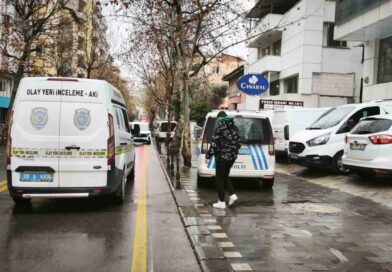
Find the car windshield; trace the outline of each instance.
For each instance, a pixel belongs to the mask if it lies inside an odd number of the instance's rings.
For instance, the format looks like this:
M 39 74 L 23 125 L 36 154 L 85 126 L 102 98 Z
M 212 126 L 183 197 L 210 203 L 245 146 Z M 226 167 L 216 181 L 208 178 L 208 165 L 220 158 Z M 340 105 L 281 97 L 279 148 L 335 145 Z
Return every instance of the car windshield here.
M 148 123 L 139 123 L 140 129 L 142 131 L 149 131 L 149 127 Z
M 270 137 L 272 133 L 270 124 L 267 119 L 255 118 L 241 117 L 239 118 L 235 118 L 234 121 L 239 130 L 241 138 L 241 143 L 246 144 L 268 144 Z M 205 128 L 204 137 L 208 137 L 207 138 L 208 143 L 210 143 L 216 127 L 217 123 L 217 118 L 213 117 L 208 119 Z
M 377 133 L 389 130 L 391 128 L 392 124 L 392 120 L 386 119 L 377 119 L 373 118 L 371 119 L 367 119 L 360 121 L 358 125 L 355 127 L 351 133 L 356 135 L 361 134 L 370 134 Z
M 160 127 L 160 131 L 163 132 L 168 132 L 168 128 L 169 128 L 168 122 L 164 122 L 162 123 L 161 123 Z M 171 131 L 169 132 L 173 132 L 175 129 L 177 125 L 176 123 L 171 123 Z
M 332 108 L 319 117 L 308 129 L 313 130 L 326 129 L 331 128 L 337 125 L 350 113 L 355 109 L 355 106 L 346 106 L 342 107 L 336 107 Z

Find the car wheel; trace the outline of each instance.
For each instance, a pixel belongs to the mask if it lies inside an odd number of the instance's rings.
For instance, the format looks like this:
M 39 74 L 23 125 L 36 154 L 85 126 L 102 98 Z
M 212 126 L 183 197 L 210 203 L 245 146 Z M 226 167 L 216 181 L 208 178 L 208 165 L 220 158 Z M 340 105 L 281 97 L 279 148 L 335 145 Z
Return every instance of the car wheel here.
M 332 171 L 334 174 L 341 175 L 345 175 L 349 174 L 350 170 L 345 168 L 344 167 L 342 159 L 343 155 L 343 151 L 341 151 L 334 156 L 332 160 L 332 166 L 331 164 Z
M 262 185 L 264 189 L 272 189 L 274 185 L 274 179 L 263 179 L 262 181 Z
M 22 206 L 26 206 L 31 205 L 31 199 L 25 199 L 21 197 L 18 197 L 12 196 L 12 198 L 15 204 L 19 206 L 19 205 Z
M 151 145 L 151 141 L 150 139 L 147 143 L 147 145 Z
M 200 186 L 204 186 L 206 182 L 206 178 L 202 177 L 198 175 L 197 176 L 197 185 Z
M 125 191 L 127 180 L 126 176 L 125 175 L 125 171 L 123 171 L 122 178 L 121 177 L 121 182 L 115 194 L 114 200 L 116 204 L 122 204 L 125 200 Z

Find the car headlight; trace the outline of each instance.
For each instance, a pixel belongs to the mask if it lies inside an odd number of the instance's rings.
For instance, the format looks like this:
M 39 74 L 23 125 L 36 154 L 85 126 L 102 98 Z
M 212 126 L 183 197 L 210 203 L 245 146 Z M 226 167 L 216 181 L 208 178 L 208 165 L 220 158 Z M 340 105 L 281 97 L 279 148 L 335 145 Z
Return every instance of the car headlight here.
M 330 133 L 322 135 L 310 140 L 307 142 L 308 146 L 312 147 L 313 146 L 317 146 L 326 144 L 329 140 L 330 136 Z

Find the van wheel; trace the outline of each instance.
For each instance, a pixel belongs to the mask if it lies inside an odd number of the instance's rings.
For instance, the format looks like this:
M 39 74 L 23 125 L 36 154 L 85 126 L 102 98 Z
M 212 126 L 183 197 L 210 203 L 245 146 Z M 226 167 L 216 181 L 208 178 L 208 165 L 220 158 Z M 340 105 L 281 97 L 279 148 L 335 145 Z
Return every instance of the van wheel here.
M 340 152 L 339 152 L 333 157 L 332 162 L 331 169 L 332 167 L 332 172 L 337 175 L 344 175 L 349 174 L 350 170 L 349 169 L 345 169 L 343 165 L 342 159 L 343 155 L 343 151 L 342 151 Z
M 371 178 L 375 176 L 375 173 L 371 172 L 368 172 L 360 171 L 356 173 L 363 179 L 366 179 Z
M 125 200 L 125 191 L 127 180 L 126 175 L 125 177 L 125 172 L 124 170 L 122 175 L 121 182 L 121 183 L 115 194 L 114 199 L 115 203 L 121 205 L 119 204 L 123 204 Z
M 206 178 L 202 177 L 198 175 L 197 176 L 197 185 L 200 186 L 204 186 L 206 183 Z
M 13 200 L 16 205 L 25 206 L 31 205 L 31 199 L 26 199 L 19 197 L 12 196 L 12 198 Z
M 274 179 L 263 179 L 262 181 L 262 185 L 264 189 L 272 189 L 274 185 Z

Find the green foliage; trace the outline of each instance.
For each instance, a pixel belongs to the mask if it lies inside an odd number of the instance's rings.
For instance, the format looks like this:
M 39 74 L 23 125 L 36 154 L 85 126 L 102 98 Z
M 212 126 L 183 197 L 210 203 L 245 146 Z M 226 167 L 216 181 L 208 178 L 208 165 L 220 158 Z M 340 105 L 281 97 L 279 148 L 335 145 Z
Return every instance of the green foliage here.
M 205 118 L 205 117 L 213 108 L 205 101 L 194 101 L 191 103 L 190 110 L 190 119 L 194 121 L 196 121 L 199 126 L 203 126 Z

